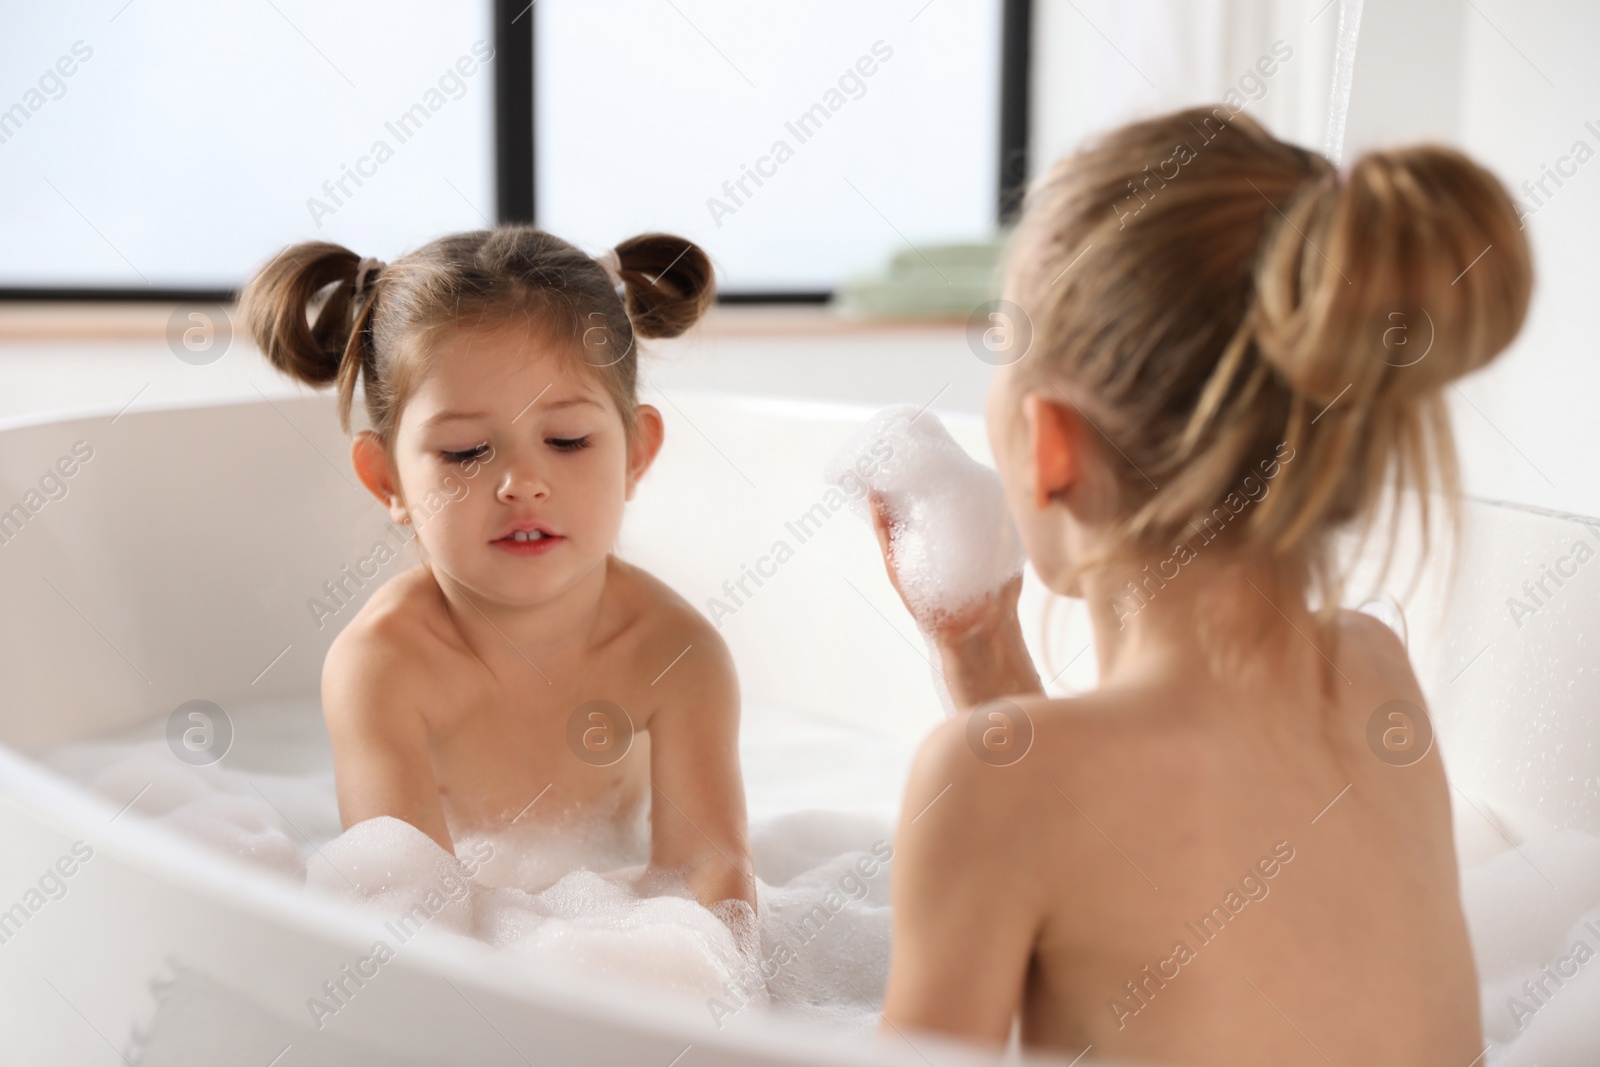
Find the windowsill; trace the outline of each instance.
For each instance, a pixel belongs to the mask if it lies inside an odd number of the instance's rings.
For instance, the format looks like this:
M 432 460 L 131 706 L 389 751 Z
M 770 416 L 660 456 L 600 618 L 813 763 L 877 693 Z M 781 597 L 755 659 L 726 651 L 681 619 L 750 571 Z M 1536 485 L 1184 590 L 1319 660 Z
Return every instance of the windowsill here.
M 175 305 L 163 302 L 18 302 L 0 302 L 0 342 L 67 340 L 151 340 L 164 338 Z M 827 305 L 800 305 L 778 303 L 717 305 L 694 331 L 704 337 L 765 337 L 958 332 L 966 325 L 961 318 L 941 317 L 868 319 L 848 316 Z

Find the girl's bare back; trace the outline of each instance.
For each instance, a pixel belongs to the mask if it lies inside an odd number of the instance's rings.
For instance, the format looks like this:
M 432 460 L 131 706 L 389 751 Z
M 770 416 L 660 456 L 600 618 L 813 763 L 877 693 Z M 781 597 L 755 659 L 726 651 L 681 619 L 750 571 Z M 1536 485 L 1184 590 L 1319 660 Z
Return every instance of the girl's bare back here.
M 1346 611 L 1333 669 L 1290 629 L 1271 677 L 1198 684 L 1194 665 L 1174 660 L 1139 684 L 1114 685 L 1074 700 L 1020 699 L 974 710 L 985 722 L 1032 731 L 1031 749 L 1010 766 L 976 758 L 964 716 L 943 726 L 920 755 L 907 798 L 949 791 L 901 838 L 896 885 L 911 888 L 897 900 L 897 952 L 928 953 L 897 972 L 885 1012 L 903 1025 L 987 1030 L 1002 1039 L 1010 1021 L 1007 992 L 1021 1004 L 1022 1040 L 1035 1047 L 1201 1064 L 1396 1063 L 1466 1066 L 1480 1053 L 1476 974 L 1459 899 L 1448 790 L 1436 750 L 1405 767 L 1368 746 L 1368 721 L 1382 708 L 1385 729 L 1423 728 L 1386 717 L 1424 704 L 1400 641 L 1381 622 Z M 961 943 L 926 944 L 913 933 L 925 923 L 961 926 Z M 949 980 L 957 972 L 988 976 L 982 989 Z M 1318 695 L 1322 672 L 1332 676 L 1332 697 Z M 999 975 L 1025 976 L 1019 989 L 994 980 Z M 919 972 L 946 989 L 917 988 Z
M 1016 615 L 1021 580 L 920 622 L 931 636 L 958 715 L 935 731 L 915 761 L 896 845 L 894 940 L 884 1024 L 1004 1043 L 1018 1018 L 1025 1045 L 1168 1062 L 1247 1065 L 1392 1063 L 1465 1067 L 1481 1060 L 1479 992 L 1461 901 L 1445 770 L 1428 740 L 1423 698 L 1400 641 L 1375 620 L 1341 609 L 1353 574 L 1393 576 L 1394 532 L 1417 516 L 1426 553 L 1460 489 L 1444 389 L 1502 353 L 1523 325 L 1532 286 L 1531 254 L 1512 199 L 1494 175 L 1456 150 L 1434 144 L 1370 151 L 1342 165 L 1275 136 L 1225 104 L 1156 116 L 1097 135 L 1030 184 L 1009 248 L 1003 313 L 1027 325 L 992 377 L 985 419 L 997 474 L 1032 571 L 1049 591 L 1084 601 L 1098 664 L 1098 689 L 1070 700 L 1047 700 Z M 1412 322 L 1432 329 L 1426 348 L 1405 347 Z M 1158 172 L 1173 151 L 1183 174 Z

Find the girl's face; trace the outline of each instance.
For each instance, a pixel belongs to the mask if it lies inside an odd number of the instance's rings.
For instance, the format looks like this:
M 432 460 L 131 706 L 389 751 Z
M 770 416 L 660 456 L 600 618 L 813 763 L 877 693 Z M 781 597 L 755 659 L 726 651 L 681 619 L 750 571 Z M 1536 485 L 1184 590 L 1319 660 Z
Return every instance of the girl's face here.
M 654 407 L 638 406 L 636 434 L 630 443 L 621 415 L 596 374 L 520 323 L 494 327 L 465 327 L 447 332 L 429 356 L 399 420 L 388 455 L 370 433 L 356 442 L 356 465 L 371 490 L 389 505 L 394 520 L 413 524 L 435 569 L 484 600 L 508 606 L 534 606 L 552 601 L 603 565 L 617 538 L 625 504 L 660 446 L 661 420 Z M 364 466 L 379 467 L 382 478 L 370 478 Z

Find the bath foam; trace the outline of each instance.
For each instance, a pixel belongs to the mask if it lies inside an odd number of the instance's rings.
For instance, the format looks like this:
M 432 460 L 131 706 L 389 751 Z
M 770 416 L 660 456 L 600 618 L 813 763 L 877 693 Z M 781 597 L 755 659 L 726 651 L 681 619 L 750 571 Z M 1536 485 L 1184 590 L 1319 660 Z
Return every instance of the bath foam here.
M 774 879 L 796 871 L 780 885 L 760 884 L 760 946 L 754 971 L 761 976 L 772 1003 L 791 1012 L 803 1007 L 808 1015 L 843 1029 L 868 1029 L 873 1025 L 886 988 L 890 953 L 890 921 L 889 870 L 892 854 L 887 827 L 836 813 L 805 812 L 778 819 L 752 830 L 752 849 L 758 868 Z M 840 836 L 861 840 L 881 834 L 862 852 L 824 858 L 824 853 L 836 851 Z
M 667 988 L 688 996 L 687 1010 L 725 1026 L 747 1025 L 772 1012 L 870 1036 L 877 1026 L 889 959 L 889 863 L 882 858 L 893 838 L 892 807 L 880 803 L 848 812 L 805 810 L 836 796 L 817 765 L 775 760 L 786 733 L 742 739 L 741 749 L 774 780 L 752 782 L 753 810 L 775 813 L 750 820 L 758 916 L 736 901 L 704 908 L 670 877 L 638 885 L 648 853 L 648 820 L 543 826 L 526 820 L 511 830 L 489 835 L 452 832 L 455 857 L 404 821 L 381 817 L 341 830 L 334 785 L 318 715 L 307 714 L 269 767 L 227 759 L 200 768 L 175 761 L 156 722 L 124 736 L 70 742 L 33 753 L 40 762 L 103 796 L 126 819 L 145 819 L 267 873 L 361 904 L 408 939 L 427 926 L 430 936 L 472 937 L 512 957 L 589 970 L 614 981 Z M 850 768 L 837 750 L 857 736 L 846 730 L 814 748 L 834 774 Z M 882 764 L 886 748 L 854 745 L 857 775 Z M 909 760 L 908 747 L 893 752 L 893 763 Z M 824 785 L 806 794 L 799 785 L 818 780 Z
M 581 819 L 564 818 L 551 825 L 527 819 L 492 834 L 455 824 L 448 809 L 445 818 L 458 856 L 469 862 L 477 861 L 472 876 L 480 883 L 497 888 L 517 888 L 533 894 L 548 888 L 579 866 L 607 872 L 642 866 L 649 860 L 650 834 L 647 805 L 630 816 Z
M 198 801 L 175 808 L 164 819 L 176 830 L 245 862 L 269 868 L 296 881 L 304 880 L 307 872 L 306 861 L 297 844 L 280 828 L 278 816 L 264 804 L 250 802 L 248 798 L 223 798 L 207 801 Z
M 610 871 L 579 867 L 538 892 L 485 884 L 478 876 L 486 858 L 527 843 L 527 834 L 483 836 L 462 845 L 459 859 L 412 825 L 388 816 L 365 820 L 326 844 L 308 864 L 307 887 L 369 906 L 407 940 L 426 927 L 475 938 L 517 957 L 586 971 L 610 981 L 653 986 L 693 997 L 722 1025 L 747 1010 L 777 1008 L 864 1032 L 873 1028 L 887 977 L 889 934 L 887 863 L 889 827 L 881 821 L 800 812 L 773 828 L 755 827 L 759 868 L 770 863 L 783 885 L 756 879 L 759 918 L 744 902 L 726 901 L 706 909 L 679 883 L 653 884 L 649 893 L 640 891 L 641 864 Z M 840 845 L 857 842 L 864 847 L 841 852 Z
M 357 823 L 322 849 L 323 862 L 311 861 L 306 886 L 364 904 L 387 919 L 407 939 L 426 926 L 470 937 L 527 958 L 584 968 L 606 978 L 655 986 L 700 996 L 714 995 L 741 963 L 737 935 L 721 918 L 693 901 L 673 896 L 642 897 L 629 885 L 638 868 L 604 874 L 580 867 L 538 892 L 488 885 L 474 878 L 485 848 L 463 849 L 463 859 L 449 853 L 416 827 L 388 816 Z
M 720 995 L 725 982 L 740 971 L 755 922 L 746 904 L 732 921 L 684 896 L 640 896 L 630 885 L 636 870 L 605 875 L 581 867 L 535 896 L 513 889 L 495 890 L 486 900 L 489 921 L 484 928 L 484 940 L 520 956 L 584 968 L 611 980 L 650 985 L 702 998 Z
M 870 419 L 828 463 L 823 478 L 843 491 L 858 514 L 871 521 L 867 489 L 881 496 L 893 523 L 890 558 L 914 618 L 925 632 L 942 617 L 958 614 L 1020 573 L 1024 555 L 996 473 L 968 456 L 933 413 L 904 405 L 885 409 Z
M 167 825 L 181 834 L 251 865 L 266 868 L 297 882 L 305 881 L 306 864 L 300 843 L 285 831 L 283 808 L 304 825 L 316 826 L 316 819 L 298 820 L 317 790 L 312 781 L 290 783 L 296 796 L 283 795 L 275 802 L 246 783 L 249 778 L 214 767 L 194 767 L 175 761 L 164 742 L 138 742 L 124 745 L 85 746 L 92 761 L 84 771 L 90 787 L 115 803 L 127 805 L 126 811 Z
M 408 937 L 424 927 L 439 927 L 472 937 L 476 932 L 485 894 L 493 891 L 472 881 L 472 869 L 411 824 L 388 816 L 364 820 L 323 846 L 316 859 L 307 864 L 306 886 L 364 902 L 383 912 Z
M 1592 951 L 1600 939 L 1594 931 L 1600 928 L 1600 907 L 1583 916 L 1568 931 L 1561 946 L 1538 968 L 1530 968 L 1523 982 L 1515 988 L 1484 988 L 1483 997 L 1484 1014 L 1501 1030 L 1514 1035 L 1504 1047 L 1493 1044 L 1498 1034 L 1484 1031 L 1491 1044 L 1486 1061 L 1492 1067 L 1551 1067 L 1555 1065 L 1588 1065 L 1600 1063 L 1600 1028 L 1595 1025 L 1600 1009 L 1600 959 L 1572 949 L 1580 943 Z

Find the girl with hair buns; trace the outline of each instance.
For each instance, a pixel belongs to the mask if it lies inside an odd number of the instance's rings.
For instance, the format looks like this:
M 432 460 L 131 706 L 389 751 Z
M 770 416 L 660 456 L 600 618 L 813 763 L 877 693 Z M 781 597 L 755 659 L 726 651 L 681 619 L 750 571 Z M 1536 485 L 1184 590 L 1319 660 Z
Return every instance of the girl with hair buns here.
M 933 636 L 960 714 L 931 733 L 913 762 L 898 835 L 885 1027 L 1004 1043 L 1017 1020 L 1023 1046 L 1186 1065 L 1395 1064 L 1467 1067 L 1482 1056 L 1478 985 L 1460 898 L 1448 783 L 1436 748 L 1396 756 L 1373 737 L 1395 728 L 1426 736 L 1425 702 L 1400 638 L 1371 616 L 1343 609 L 1333 539 L 1400 503 L 1452 502 L 1457 480 L 1444 387 L 1492 360 L 1518 333 L 1530 299 L 1530 255 L 1512 202 L 1494 176 L 1456 151 L 1433 145 L 1370 153 L 1339 172 L 1322 156 L 1273 138 L 1248 117 L 1220 109 L 1184 111 L 1116 129 L 1059 163 L 1029 189 L 1010 255 L 1005 295 L 1032 321 L 1032 348 L 993 378 L 986 421 L 999 474 L 1033 568 L 1053 591 L 1087 600 L 1098 658 L 1098 688 L 1070 699 L 1047 699 L 1019 634 L 1018 580 L 966 617 L 944 619 Z
M 738 751 L 739 686 L 727 648 L 700 614 L 658 580 L 612 555 L 624 508 L 663 443 L 662 416 L 637 398 L 638 338 L 675 337 L 695 323 L 713 300 L 714 270 L 702 249 L 681 238 L 652 233 L 625 241 L 598 259 L 534 227 L 510 226 L 443 237 L 387 265 L 326 242 L 288 247 L 259 272 L 242 294 L 242 312 L 262 352 L 282 371 L 312 385 L 336 384 L 344 428 L 359 383 L 370 425 L 352 440 L 354 470 L 396 523 L 413 527 L 424 560 L 381 586 L 334 641 L 325 660 L 322 691 L 343 826 L 380 816 L 401 818 L 453 853 L 452 835 L 496 832 L 520 821 L 591 836 L 598 825 L 635 844 L 649 811 L 649 877 L 679 877 L 702 904 L 747 912 L 755 906 Z

